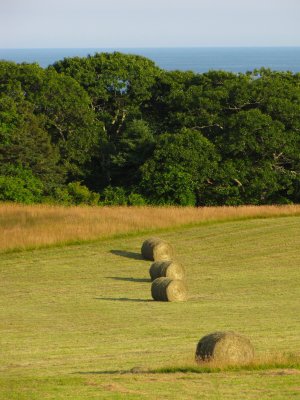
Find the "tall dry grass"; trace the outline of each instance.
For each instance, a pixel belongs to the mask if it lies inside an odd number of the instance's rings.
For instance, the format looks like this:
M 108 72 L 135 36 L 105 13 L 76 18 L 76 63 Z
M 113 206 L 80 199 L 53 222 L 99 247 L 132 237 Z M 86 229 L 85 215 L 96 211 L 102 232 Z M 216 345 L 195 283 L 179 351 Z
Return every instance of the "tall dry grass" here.
M 152 230 L 176 227 L 191 224 L 203 223 L 211 221 L 219 221 L 250 218 L 258 218 L 300 215 L 300 205 L 274 206 L 207 207 L 200 208 L 184 207 L 116 207 L 72 207 L 41 205 L 25 205 L 2 203 L 0 207 L 0 252 L 16 249 L 36 248 L 49 245 L 91 240 L 109 237 L 120 234 L 144 232 Z

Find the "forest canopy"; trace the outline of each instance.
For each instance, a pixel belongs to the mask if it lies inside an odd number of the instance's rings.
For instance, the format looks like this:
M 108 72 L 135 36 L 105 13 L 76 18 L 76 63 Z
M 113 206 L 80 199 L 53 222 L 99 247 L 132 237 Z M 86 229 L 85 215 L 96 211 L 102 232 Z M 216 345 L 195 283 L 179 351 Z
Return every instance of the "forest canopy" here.
M 44 69 L 37 64 L 18 64 L 0 60 L 0 200 L 27 203 L 97 204 L 110 205 L 188 205 L 192 206 L 258 204 L 283 204 L 300 202 L 300 74 L 262 69 L 240 74 L 221 71 L 211 71 L 202 74 L 178 71 L 164 71 L 145 57 L 117 53 L 100 53 L 83 58 L 67 58 Z

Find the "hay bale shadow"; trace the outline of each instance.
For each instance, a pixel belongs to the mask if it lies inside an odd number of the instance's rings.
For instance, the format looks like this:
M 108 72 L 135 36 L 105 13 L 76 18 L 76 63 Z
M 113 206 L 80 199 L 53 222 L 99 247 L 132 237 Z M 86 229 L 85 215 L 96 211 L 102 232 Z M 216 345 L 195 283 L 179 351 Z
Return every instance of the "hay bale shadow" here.
M 102 375 L 112 375 L 119 374 L 117 375 L 128 374 L 144 374 L 149 373 L 149 370 L 142 367 L 134 367 L 129 370 L 108 370 L 88 371 L 79 371 L 71 373 L 73 375 L 79 374 L 80 375 L 97 375 L 95 374 Z
M 115 255 L 127 258 L 138 260 L 144 260 L 141 254 L 139 253 L 132 252 L 128 251 L 120 250 L 110 250 L 110 254 L 111 253 Z
M 138 283 L 143 282 L 151 282 L 151 279 L 144 278 L 140 278 L 124 277 L 104 277 L 107 279 L 118 280 L 122 281 L 135 282 L 140 282 Z
M 95 298 L 96 300 L 113 301 L 131 302 L 153 302 L 153 300 L 151 299 L 144 299 L 126 298 L 121 298 L 105 297 L 101 297 L 99 298 Z
M 82 375 L 107 375 L 120 374 L 124 374 L 124 372 L 123 371 L 115 370 L 105 370 L 103 371 L 81 371 L 71 373 L 75 375 L 77 374 Z

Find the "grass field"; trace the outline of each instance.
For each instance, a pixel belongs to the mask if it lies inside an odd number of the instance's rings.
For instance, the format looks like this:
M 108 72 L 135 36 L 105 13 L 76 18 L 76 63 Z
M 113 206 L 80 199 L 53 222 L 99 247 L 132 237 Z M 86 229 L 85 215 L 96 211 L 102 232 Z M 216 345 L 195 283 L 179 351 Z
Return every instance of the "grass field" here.
M 0 400 L 79 399 L 220 399 L 224 400 L 257 399 L 300 399 L 300 303 L 300 217 L 292 216 L 283 218 L 251 219 L 175 229 L 158 234 L 174 245 L 179 260 L 183 262 L 188 272 L 189 301 L 182 303 L 160 303 L 151 300 L 148 270 L 150 263 L 140 258 L 140 244 L 148 235 L 125 236 L 84 244 L 2 254 L 0 260 Z M 234 330 L 248 336 L 255 347 L 258 359 L 269 360 L 266 366 L 262 362 L 251 368 L 211 370 L 197 368 L 193 361 L 197 342 L 202 336 L 217 330 Z

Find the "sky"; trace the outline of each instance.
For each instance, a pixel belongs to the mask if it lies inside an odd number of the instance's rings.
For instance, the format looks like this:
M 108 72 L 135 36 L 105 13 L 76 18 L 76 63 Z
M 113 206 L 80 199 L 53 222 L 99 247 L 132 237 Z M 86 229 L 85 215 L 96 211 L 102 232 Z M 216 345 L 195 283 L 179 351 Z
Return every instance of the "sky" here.
M 300 0 L 105 0 L 0 0 L 0 48 L 103 48 L 158 47 L 220 46 L 300 46 Z

